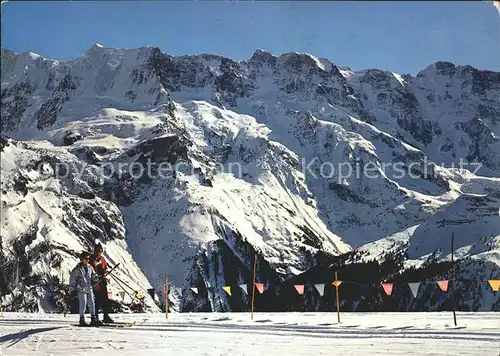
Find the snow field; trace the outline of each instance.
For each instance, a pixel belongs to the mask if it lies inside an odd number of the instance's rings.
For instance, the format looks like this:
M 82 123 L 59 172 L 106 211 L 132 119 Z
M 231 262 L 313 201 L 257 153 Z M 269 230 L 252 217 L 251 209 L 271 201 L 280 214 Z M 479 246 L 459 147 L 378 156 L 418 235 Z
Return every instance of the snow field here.
M 253 322 L 248 313 L 171 313 L 166 321 L 164 314 L 126 314 L 115 315 L 115 320 L 135 320 L 137 325 L 130 328 L 80 328 L 69 325 L 76 323 L 78 315 L 3 313 L 0 317 L 0 325 L 2 332 L 0 339 L 0 355 L 139 355 L 260 355 L 264 354 L 311 355 L 465 355 L 498 356 L 500 351 L 500 313 L 457 313 L 458 327 L 453 326 L 452 313 L 438 313 L 341 313 L 341 324 L 337 324 L 337 315 L 333 313 L 255 313 Z

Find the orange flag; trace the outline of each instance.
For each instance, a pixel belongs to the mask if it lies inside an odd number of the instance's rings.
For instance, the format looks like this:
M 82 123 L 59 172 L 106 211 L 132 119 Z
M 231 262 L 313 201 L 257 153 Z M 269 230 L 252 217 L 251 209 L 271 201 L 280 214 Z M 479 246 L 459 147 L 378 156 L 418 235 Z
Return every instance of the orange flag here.
M 392 294 L 394 284 L 392 283 L 382 283 L 382 286 L 386 294 L 389 296 Z
M 488 280 L 488 282 L 494 292 L 496 292 L 500 291 L 500 280 Z
M 294 285 L 295 289 L 297 290 L 298 294 L 301 294 L 301 296 L 304 292 L 304 285 Z
M 260 283 L 255 283 L 255 286 L 259 292 L 260 293 L 262 294 L 264 290 L 264 284 Z
M 449 281 L 447 280 L 443 280 L 441 281 L 437 281 L 437 283 L 440 288 L 443 292 L 446 292 L 448 289 Z
M 231 287 L 229 286 L 223 286 L 222 289 L 227 292 L 230 297 L 231 295 Z
M 336 280 L 332 282 L 332 285 L 336 286 L 334 287 L 339 287 L 342 283 L 342 281 L 338 280 Z

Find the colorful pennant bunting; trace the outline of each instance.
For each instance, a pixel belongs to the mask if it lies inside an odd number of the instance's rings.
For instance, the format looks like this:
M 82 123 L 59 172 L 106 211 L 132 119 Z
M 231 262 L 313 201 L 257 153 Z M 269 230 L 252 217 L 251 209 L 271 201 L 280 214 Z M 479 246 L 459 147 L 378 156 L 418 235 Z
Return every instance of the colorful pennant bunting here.
M 321 297 L 322 296 L 324 295 L 325 284 L 316 284 L 314 285 Z
M 332 286 L 333 285 L 338 288 L 342 283 L 342 281 L 338 280 L 336 280 L 332 282 Z
M 229 286 L 223 286 L 222 288 L 230 297 L 231 295 L 231 287 Z
M 494 292 L 496 292 L 500 291 L 500 280 L 488 280 L 488 282 Z
M 261 295 L 264 291 L 264 284 L 260 283 L 255 283 L 255 286 Z
M 420 282 L 417 282 L 413 283 L 408 283 L 408 284 L 410 288 L 414 298 L 416 298 L 418 294 L 419 287 L 421 283 Z
M 441 280 L 439 281 L 417 282 L 410 282 L 408 285 L 414 298 L 418 297 L 420 285 L 423 283 L 436 283 L 443 292 L 447 292 L 449 288 L 450 280 Z M 335 280 L 331 284 L 337 288 L 343 283 L 352 283 L 357 284 L 360 288 L 361 297 L 364 299 L 364 297 L 367 293 L 370 284 L 345 281 Z M 394 283 L 385 282 L 381 284 L 386 295 L 391 296 L 393 292 Z M 493 291 L 496 292 L 500 291 L 500 280 L 493 279 L 487 281 Z M 325 288 L 325 284 L 312 284 L 321 296 L 324 296 Z M 304 293 L 306 284 L 294 285 L 294 287 L 299 295 L 303 295 Z M 255 287 L 260 294 L 263 294 L 265 288 L 263 283 L 255 283 Z M 232 296 L 232 291 L 231 286 L 223 286 L 222 288 L 228 295 Z M 248 295 L 248 289 L 247 284 L 241 284 L 237 286 L 242 289 L 244 293 Z M 117 293 L 123 302 L 126 293 L 122 291 Z M 149 294 L 154 298 L 155 293 L 155 289 L 148 289 Z M 178 294 L 182 296 L 182 288 L 173 288 Z M 199 290 L 195 287 L 190 287 L 193 293 L 198 294 Z M 212 284 L 206 283 L 207 287 L 210 288 Z M 279 285 L 275 287 L 279 290 Z
M 448 289 L 449 281 L 447 280 L 443 280 L 441 281 L 437 281 L 437 283 L 440 289 L 444 292 L 446 292 Z
M 392 283 L 382 283 L 382 286 L 386 294 L 386 295 L 390 296 L 392 293 L 394 284 Z
M 298 294 L 302 295 L 304 292 L 304 285 L 294 285 L 295 289 L 297 290 Z

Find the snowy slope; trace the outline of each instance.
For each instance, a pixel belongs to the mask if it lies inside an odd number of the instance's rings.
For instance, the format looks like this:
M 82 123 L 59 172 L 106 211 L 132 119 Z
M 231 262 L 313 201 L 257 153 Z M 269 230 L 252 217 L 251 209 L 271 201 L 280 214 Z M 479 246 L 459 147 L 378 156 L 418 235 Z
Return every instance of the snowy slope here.
M 116 276 L 125 281 L 135 290 L 144 290 L 150 287 L 149 282 L 137 265 L 128 251 L 121 213 L 115 204 L 95 196 L 90 199 L 85 193 L 86 182 L 69 177 L 65 180 L 55 179 L 52 165 L 56 159 L 62 162 L 70 162 L 79 168 L 83 167 L 77 158 L 66 151 L 48 144 L 10 142 L 2 150 L 1 168 L 2 210 L 2 234 L 0 243 L 2 248 L 2 289 L 11 292 L 4 294 L 4 303 L 18 310 L 52 310 L 60 285 L 68 283 L 70 273 L 78 261 L 78 255 L 82 250 L 92 251 L 96 239 L 101 240 L 105 247 L 105 254 L 111 265 L 122 264 L 116 271 Z M 116 300 L 119 290 L 117 284 L 111 283 L 110 289 Z M 145 303 L 152 309 L 157 310 L 156 306 L 148 295 Z
M 286 53 L 278 56 L 259 50 L 246 62 L 207 54 L 173 57 L 156 48 L 114 49 L 95 45 L 72 62 L 53 61 L 32 53 L 16 53 L 2 48 L 2 132 L 13 139 L 2 151 L 2 185 L 2 213 L 13 218 L 2 220 L 2 254 L 15 261 L 11 245 L 38 220 L 39 224 L 57 224 L 42 216 L 34 198 L 55 218 L 62 236 L 56 255 L 79 250 L 103 234 L 102 221 L 110 221 L 105 237 L 122 257 L 134 259 L 129 271 L 144 289 L 150 284 L 161 294 L 166 273 L 173 288 L 197 287 L 204 292 L 201 302 L 185 292 L 179 307 L 183 310 L 238 310 L 243 307 L 222 294 L 209 292 L 209 288 L 249 282 L 254 254 L 258 255 L 260 280 L 278 284 L 348 252 L 355 256 L 354 263 L 387 258 L 390 248 L 410 256 L 402 269 L 449 257 L 449 236 L 455 232 L 459 257 L 484 270 L 493 277 L 498 276 L 500 223 L 498 212 L 500 182 L 498 117 L 500 113 L 500 74 L 441 62 L 433 64 L 414 77 L 376 70 L 353 72 L 308 54 Z M 58 162 L 71 162 L 72 178 L 39 177 L 34 168 L 41 158 L 56 167 Z M 474 307 L 489 310 L 498 301 L 478 297 Z M 87 219 L 80 208 L 64 209 L 68 204 L 98 211 Z M 3 293 L 12 294 L 12 276 L 7 276 Z M 50 275 L 46 265 L 26 275 Z M 21 218 L 16 204 L 28 195 Z M 147 167 L 149 173 L 137 175 L 133 165 Z M 79 223 L 84 220 L 90 233 L 80 231 Z M 370 178 L 361 169 L 372 166 Z M 71 224 L 59 223 L 71 218 Z

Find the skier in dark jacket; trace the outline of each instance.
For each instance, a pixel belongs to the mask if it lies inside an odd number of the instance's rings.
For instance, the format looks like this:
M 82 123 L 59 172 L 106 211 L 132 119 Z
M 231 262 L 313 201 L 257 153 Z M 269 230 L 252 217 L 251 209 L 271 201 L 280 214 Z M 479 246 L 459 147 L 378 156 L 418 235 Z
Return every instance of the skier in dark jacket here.
M 93 284 L 98 281 L 98 277 L 91 266 L 89 264 L 89 259 L 90 255 L 87 251 L 80 254 L 80 261 L 72 271 L 70 276 L 69 289 L 71 295 L 77 294 L 79 303 L 80 326 L 88 326 L 84 318 L 85 311 L 88 306 L 91 317 L 91 326 L 98 326 L 97 315 L 94 305 Z
M 95 303 L 96 315 L 98 315 L 99 309 L 102 308 L 104 316 L 102 322 L 107 323 L 113 323 L 113 320 L 109 316 L 109 302 L 107 285 L 109 280 L 108 277 L 105 277 L 107 270 L 107 263 L 103 255 L 103 246 L 99 243 L 95 246 L 94 253 L 91 257 L 90 261 L 95 270 L 95 271 L 101 280 L 99 284 L 95 286 L 94 290 L 95 294 Z

